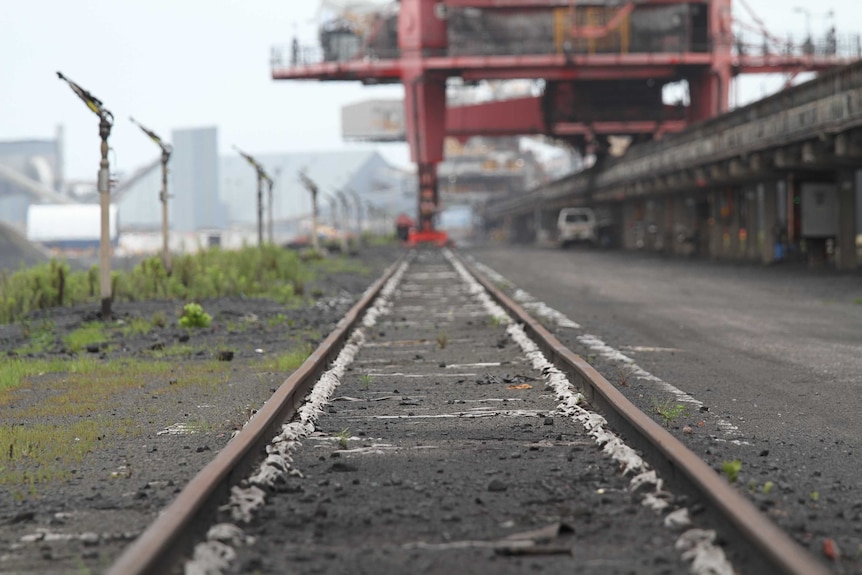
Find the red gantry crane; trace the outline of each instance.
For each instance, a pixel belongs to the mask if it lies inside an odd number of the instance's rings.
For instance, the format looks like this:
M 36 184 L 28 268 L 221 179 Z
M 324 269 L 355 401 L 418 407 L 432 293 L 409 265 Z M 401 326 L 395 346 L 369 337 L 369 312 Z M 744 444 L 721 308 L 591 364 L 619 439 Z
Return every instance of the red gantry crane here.
M 854 46 L 839 42 L 833 31 L 820 43 L 809 37 L 797 44 L 771 36 L 755 16 L 758 43 L 746 44 L 741 33 L 734 34 L 730 0 L 402 0 L 385 5 L 361 0 L 323 0 L 338 15 L 321 24 L 319 48 L 301 47 L 295 40 L 288 48 L 272 50 L 272 79 L 280 80 L 360 81 L 366 84 L 402 83 L 405 91 L 406 134 L 419 179 L 418 231 L 411 235 L 411 242 L 439 240 L 445 236 L 433 230 L 438 204 L 436 165 L 442 161 L 445 136 L 545 134 L 602 156 L 609 136 L 631 136 L 634 142 L 653 138 L 727 111 L 731 79 L 741 73 L 817 71 L 852 60 L 841 53 L 858 57 L 858 38 Z M 448 108 L 446 104 L 447 79 L 459 78 L 467 84 L 488 80 L 530 79 L 540 81 L 541 95 Z M 663 100 L 663 88 L 669 83 L 687 81 L 689 104 L 667 105 Z

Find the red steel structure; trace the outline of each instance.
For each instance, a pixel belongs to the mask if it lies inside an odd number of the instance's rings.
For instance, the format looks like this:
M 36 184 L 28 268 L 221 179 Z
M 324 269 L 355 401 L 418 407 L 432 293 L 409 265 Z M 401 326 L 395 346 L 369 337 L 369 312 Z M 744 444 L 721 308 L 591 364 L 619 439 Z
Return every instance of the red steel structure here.
M 278 80 L 313 79 L 335 81 L 360 81 L 367 84 L 403 83 L 405 91 L 406 134 L 419 177 L 419 239 L 435 240 L 434 219 L 438 205 L 436 165 L 442 161 L 445 136 L 546 134 L 601 155 L 609 136 L 630 136 L 636 141 L 658 137 L 728 110 L 731 78 L 742 73 L 819 71 L 845 62 L 833 30 L 824 45 L 816 45 L 810 37 L 797 46 L 775 39 L 760 25 L 761 43 L 747 46 L 732 30 L 731 0 L 401 0 L 385 10 L 369 13 L 348 13 L 320 28 L 320 51 L 292 45 L 287 52 L 273 51 L 272 78 Z M 447 79 L 460 78 L 467 84 L 487 80 L 529 79 L 540 81 L 541 95 L 446 109 Z M 663 86 L 684 80 L 688 83 L 689 105 L 663 103 Z

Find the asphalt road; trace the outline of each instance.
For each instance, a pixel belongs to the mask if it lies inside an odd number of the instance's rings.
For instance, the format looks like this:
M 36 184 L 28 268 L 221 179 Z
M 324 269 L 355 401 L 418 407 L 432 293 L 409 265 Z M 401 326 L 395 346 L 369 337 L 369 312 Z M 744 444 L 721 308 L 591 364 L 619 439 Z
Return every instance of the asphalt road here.
M 737 427 L 742 446 L 729 441 L 687 442 L 717 468 L 730 457 L 743 461 L 744 481 L 772 481 L 781 487 L 786 507 L 773 517 L 817 553 L 824 537 L 839 537 L 845 557 L 862 552 L 862 482 L 859 477 L 862 436 L 862 328 L 862 275 L 778 265 L 770 267 L 663 258 L 615 251 L 514 248 L 476 248 L 471 254 L 523 290 L 580 324 L 580 328 L 555 330 L 560 338 L 575 349 L 584 334 L 593 335 L 634 360 L 644 370 L 703 402 L 709 410 Z M 654 382 L 638 381 L 639 394 L 625 390 L 643 410 L 650 410 L 644 391 Z M 613 383 L 613 371 L 603 374 Z M 856 564 L 850 571 L 862 572 Z

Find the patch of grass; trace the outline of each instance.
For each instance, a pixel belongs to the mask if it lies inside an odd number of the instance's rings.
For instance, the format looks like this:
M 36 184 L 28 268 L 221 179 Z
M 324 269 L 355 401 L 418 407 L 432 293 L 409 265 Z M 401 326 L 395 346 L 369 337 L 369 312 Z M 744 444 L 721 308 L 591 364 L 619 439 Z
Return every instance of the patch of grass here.
M 444 333 L 441 333 L 436 336 L 436 341 L 440 348 L 441 349 L 445 349 L 448 343 L 448 335 Z
M 72 374 L 86 374 L 93 373 L 97 366 L 97 361 L 89 357 L 81 357 L 69 360 L 59 359 L 46 360 L 42 359 L 33 360 L 13 359 L 0 363 L 0 405 L 7 405 L 12 399 L 10 394 L 21 386 L 27 378 L 44 374 L 68 372 Z
M 774 483 L 771 481 L 766 481 L 762 487 L 762 491 L 763 495 L 768 495 L 774 487 Z
M 311 268 L 319 263 L 332 269 L 337 264 L 318 262 L 304 263 L 296 253 L 273 246 L 254 247 L 234 251 L 211 249 L 191 255 L 178 256 L 174 259 L 172 275 L 168 276 L 158 256 L 143 261 L 129 272 L 115 272 L 112 276 L 114 299 L 118 302 L 162 298 L 200 301 L 209 298 L 233 296 L 268 297 L 286 303 L 303 294 L 305 284 L 313 272 Z M 0 324 L 21 320 L 36 310 L 98 301 L 98 267 L 94 266 L 88 271 L 71 272 L 66 264 L 53 260 L 49 263 L 22 269 L 14 273 L 0 272 Z M 371 273 L 360 262 L 353 261 L 340 264 L 349 273 Z
M 0 466 L 0 485 L 15 486 L 28 486 L 30 496 L 38 496 L 36 484 L 67 480 L 73 476 L 69 470 L 70 464 L 81 461 L 85 455 L 94 449 L 106 436 L 122 435 L 135 428 L 132 421 L 126 420 L 116 420 L 108 418 L 99 418 L 72 422 L 68 424 L 56 424 L 0 425 L 0 448 L 2 455 Z
M 305 360 L 309 357 L 313 350 L 310 345 L 305 344 L 297 348 L 276 356 L 269 361 L 269 368 L 273 371 L 293 371 L 300 367 Z
M 327 274 L 336 274 L 341 273 L 352 274 L 356 274 L 364 276 L 370 275 L 372 272 L 371 268 L 358 259 L 344 256 L 338 256 L 314 260 L 310 270 L 314 273 L 324 272 Z
M 66 348 L 73 353 L 78 353 L 88 346 L 96 344 L 100 344 L 108 340 L 104 328 L 104 324 L 96 322 L 91 322 L 83 325 L 79 328 L 73 331 L 63 338 Z
M 490 318 L 490 322 L 491 326 L 496 328 L 501 326 L 503 323 L 503 317 L 499 316 L 492 315 Z
M 167 318 L 165 312 L 161 311 L 156 311 L 152 316 L 150 321 L 153 326 L 162 328 L 167 326 Z
M 669 427 L 672 422 L 681 416 L 687 416 L 688 413 L 684 404 L 676 403 L 672 400 L 669 399 L 662 402 L 653 400 L 653 409 L 662 419 L 665 426 Z
M 285 323 L 289 320 L 287 318 L 283 313 L 279 313 L 274 316 L 270 317 L 267 321 L 267 326 L 271 328 L 276 327 Z
M 853 301 L 853 303 L 858 305 L 862 305 L 862 297 L 858 298 L 855 298 Z
M 726 460 L 722 462 L 722 471 L 727 478 L 730 483 L 735 483 L 737 480 L 740 472 L 742 468 L 742 461 L 735 459 L 728 461 Z
M 228 382 L 230 375 L 230 364 L 212 359 L 196 362 L 184 369 L 182 373 L 170 380 L 168 386 L 157 389 L 156 393 L 170 392 L 193 386 L 205 389 L 215 389 Z M 169 363 L 165 363 L 168 367 L 168 373 L 173 373 Z
M 373 381 L 373 376 L 369 374 L 363 374 L 361 377 L 361 386 L 362 390 L 369 390 L 370 386 Z
M 155 327 L 156 323 L 154 313 L 154 319 L 150 320 L 143 318 L 133 318 L 125 325 L 120 330 L 124 337 L 130 337 L 138 335 L 145 335 L 151 331 Z M 164 323 L 163 325 L 160 327 L 164 327 Z
M 177 344 L 168 346 L 163 349 L 150 351 L 148 354 L 155 358 L 188 358 L 192 356 L 197 355 L 201 352 L 206 353 L 210 351 L 205 346 L 186 344 Z
M 85 362 L 63 362 L 66 366 L 54 366 L 50 373 L 57 374 L 48 379 L 30 384 L 50 387 L 51 395 L 36 405 L 31 406 L 18 413 L 23 418 L 34 418 L 58 416 L 80 417 L 110 410 L 112 400 L 119 393 L 126 390 L 146 387 L 152 377 L 166 374 L 172 368 L 167 362 L 134 360 L 126 359 L 109 362 L 99 362 L 88 358 Z
M 55 327 L 54 323 L 48 320 L 43 320 L 34 326 L 29 321 L 22 321 L 22 334 L 29 339 L 28 344 L 15 350 L 18 354 L 22 355 L 43 353 L 47 350 L 54 344 L 55 336 L 54 331 Z

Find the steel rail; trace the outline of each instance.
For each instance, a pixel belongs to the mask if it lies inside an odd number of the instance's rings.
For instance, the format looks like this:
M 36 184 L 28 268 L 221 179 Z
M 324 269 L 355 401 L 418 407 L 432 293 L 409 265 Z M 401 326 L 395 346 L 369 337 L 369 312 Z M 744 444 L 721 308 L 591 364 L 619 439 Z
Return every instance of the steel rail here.
M 107 571 L 107 575 L 161 575 L 168 572 L 184 553 L 188 552 L 216 516 L 217 506 L 228 499 L 231 487 L 239 482 L 261 458 L 264 448 L 278 432 L 282 423 L 290 418 L 302 404 L 306 395 L 341 350 L 354 327 L 404 259 L 404 253 L 366 292 L 363 296 L 338 323 L 336 327 L 299 368 L 288 377 L 260 410 L 247 424 L 182 490 L 157 518 L 120 556 Z
M 646 459 L 658 472 L 665 482 L 703 504 L 710 517 L 719 524 L 721 534 L 748 551 L 741 559 L 745 565 L 734 565 L 744 572 L 795 575 L 829 575 L 831 571 L 781 529 L 691 450 L 639 409 L 587 362 L 566 347 L 551 333 L 461 256 L 454 254 L 501 306 L 505 308 L 535 341 L 548 360 L 568 376 L 570 380 L 632 446 L 642 451 Z

